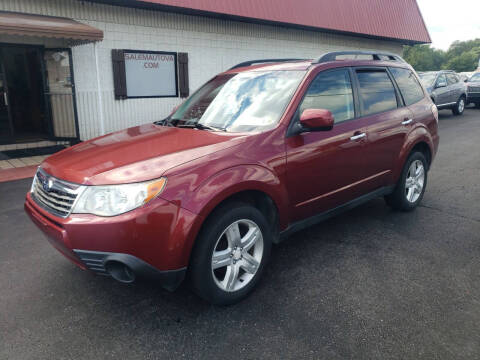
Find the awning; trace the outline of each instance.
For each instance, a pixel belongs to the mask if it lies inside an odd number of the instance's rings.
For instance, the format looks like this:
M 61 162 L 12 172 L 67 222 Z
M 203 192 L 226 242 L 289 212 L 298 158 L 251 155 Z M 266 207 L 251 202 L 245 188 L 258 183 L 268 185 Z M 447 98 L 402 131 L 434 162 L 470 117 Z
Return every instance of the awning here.
M 99 41 L 103 40 L 103 31 L 93 27 L 68 18 L 46 16 L 9 12 L 0 12 L 0 34 L 16 35 L 42 37 L 69 39 L 83 41 Z

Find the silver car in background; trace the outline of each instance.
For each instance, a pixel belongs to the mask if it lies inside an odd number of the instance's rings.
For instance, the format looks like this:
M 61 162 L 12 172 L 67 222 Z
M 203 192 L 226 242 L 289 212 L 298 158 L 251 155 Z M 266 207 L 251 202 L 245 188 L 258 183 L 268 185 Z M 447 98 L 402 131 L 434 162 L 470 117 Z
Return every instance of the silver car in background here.
M 476 72 L 478 73 L 475 73 L 470 77 L 466 83 L 467 87 L 467 99 L 466 104 L 474 103 L 476 108 L 480 108 L 480 72 Z
M 462 115 L 467 101 L 467 93 L 466 85 L 454 71 L 442 70 L 443 71 L 425 72 L 418 73 L 421 81 L 439 110 L 444 109 L 451 109 L 454 115 Z

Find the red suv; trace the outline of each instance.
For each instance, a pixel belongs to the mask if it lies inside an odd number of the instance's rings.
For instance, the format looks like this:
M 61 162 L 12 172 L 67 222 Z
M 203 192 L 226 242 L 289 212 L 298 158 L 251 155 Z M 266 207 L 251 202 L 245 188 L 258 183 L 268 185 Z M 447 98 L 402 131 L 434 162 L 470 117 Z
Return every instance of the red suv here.
M 292 233 L 374 198 L 384 196 L 388 205 L 399 210 L 413 210 L 422 199 L 427 184 L 427 173 L 438 148 L 438 111 L 412 68 L 399 57 L 393 54 L 347 51 L 326 54 L 315 60 L 259 60 L 241 64 L 211 79 L 163 121 L 127 129 L 81 143 L 49 157 L 39 168 L 25 202 L 26 212 L 60 252 L 80 267 L 130 283 L 137 276 L 153 277 L 166 288 L 173 291 L 187 275 L 196 293 L 213 303 L 226 304 L 236 302 L 248 294 L 258 282 L 268 261 L 272 243 L 277 243 Z

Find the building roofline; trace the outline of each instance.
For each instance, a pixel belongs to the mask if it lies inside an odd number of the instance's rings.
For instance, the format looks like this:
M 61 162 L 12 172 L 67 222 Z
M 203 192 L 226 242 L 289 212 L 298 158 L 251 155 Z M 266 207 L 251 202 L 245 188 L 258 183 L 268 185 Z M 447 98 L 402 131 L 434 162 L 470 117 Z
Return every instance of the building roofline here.
M 381 36 L 357 32 L 353 32 L 312 26 L 255 18 L 241 16 L 188 8 L 174 6 L 162 4 L 132 0 L 86 0 L 86 1 L 111 5 L 149 10 L 163 11 L 165 12 L 196 16 L 202 16 L 215 19 L 236 21 L 246 23 L 284 27 L 301 30 L 305 30 L 333 34 L 356 37 L 378 40 L 391 41 L 397 42 L 404 45 L 427 44 L 432 42 L 427 30 L 429 40 L 428 42 L 417 40 L 407 39 L 396 37 Z M 421 16 L 423 26 L 426 30 L 426 26 L 418 6 L 415 0 L 415 3 Z
M 432 41 L 427 27 L 426 24 L 424 17 L 421 11 L 417 0 L 415 0 L 415 4 L 419 14 L 422 21 L 422 24 L 424 28 L 429 39 L 429 44 L 433 42 Z M 421 44 L 425 44 L 427 43 L 423 43 Z

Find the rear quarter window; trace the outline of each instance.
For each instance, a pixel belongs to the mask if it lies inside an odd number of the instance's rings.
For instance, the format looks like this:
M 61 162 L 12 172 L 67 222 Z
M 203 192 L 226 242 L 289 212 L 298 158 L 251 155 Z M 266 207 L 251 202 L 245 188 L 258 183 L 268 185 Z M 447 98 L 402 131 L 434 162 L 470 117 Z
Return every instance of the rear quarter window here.
M 389 68 L 399 88 L 405 102 L 406 106 L 416 103 L 424 98 L 424 93 L 413 72 L 407 69 L 399 68 Z

